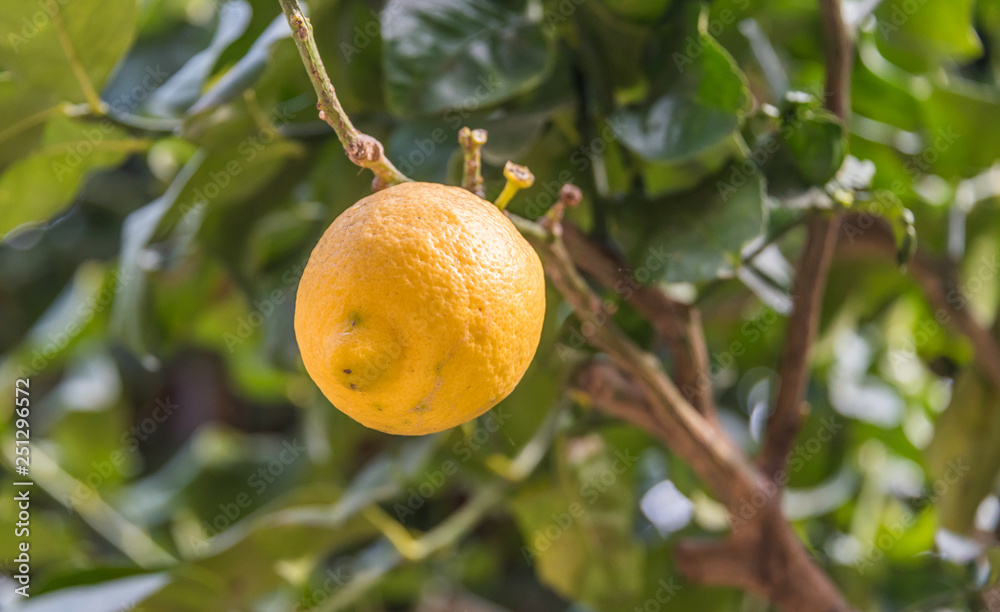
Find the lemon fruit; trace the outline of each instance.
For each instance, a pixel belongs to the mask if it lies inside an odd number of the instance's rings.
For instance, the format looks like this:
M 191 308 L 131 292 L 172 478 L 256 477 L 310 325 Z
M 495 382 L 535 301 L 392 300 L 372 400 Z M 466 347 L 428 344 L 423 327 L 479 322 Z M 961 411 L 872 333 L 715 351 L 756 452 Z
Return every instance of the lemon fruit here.
M 461 188 L 427 183 L 405 183 L 376 192 L 352 205 L 329 226 L 310 256 L 297 291 L 294 328 L 306 371 L 334 406 L 367 427 L 394 434 L 419 435 L 451 428 L 481 415 L 507 396 L 520 380 L 533 357 L 539 341 L 545 310 L 544 274 L 537 254 L 497 207 Z

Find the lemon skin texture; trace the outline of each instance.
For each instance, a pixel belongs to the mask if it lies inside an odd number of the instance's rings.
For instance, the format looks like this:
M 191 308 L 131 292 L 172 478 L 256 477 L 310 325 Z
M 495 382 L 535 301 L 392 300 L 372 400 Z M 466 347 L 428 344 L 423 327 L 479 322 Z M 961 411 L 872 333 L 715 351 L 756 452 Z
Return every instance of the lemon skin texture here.
M 537 254 L 496 206 L 460 188 L 428 183 L 405 183 L 376 192 L 352 205 L 329 226 L 309 258 L 297 291 L 294 323 L 296 336 L 306 371 L 334 406 L 366 427 L 393 434 L 422 435 L 455 427 L 488 411 L 512 391 L 533 359 L 540 338 L 545 308 L 544 273 Z

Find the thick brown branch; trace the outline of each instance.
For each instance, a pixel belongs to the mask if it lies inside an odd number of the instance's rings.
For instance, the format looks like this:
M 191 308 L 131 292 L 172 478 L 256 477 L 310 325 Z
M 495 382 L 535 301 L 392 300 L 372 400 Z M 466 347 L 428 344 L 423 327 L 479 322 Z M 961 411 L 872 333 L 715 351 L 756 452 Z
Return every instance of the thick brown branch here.
M 577 386 L 600 408 L 635 423 L 661 439 L 674 452 L 689 464 L 707 486 L 729 509 L 739 536 L 750 541 L 746 546 L 762 556 L 744 559 L 746 565 L 737 573 L 713 576 L 721 583 L 750 588 L 771 599 L 784 612 L 840 611 L 849 609 L 839 592 L 820 569 L 812 562 L 781 513 L 777 492 L 724 432 L 714 426 L 688 402 L 651 356 L 642 351 L 601 312 L 602 303 L 579 274 L 558 233 L 513 216 L 514 222 L 539 253 L 548 276 L 582 321 L 582 330 L 590 344 L 607 354 L 615 366 L 591 364 L 578 373 Z
M 689 540 L 678 545 L 675 551 L 676 562 L 685 575 L 701 583 L 741 587 L 773 602 L 782 610 L 797 610 L 813 612 L 843 612 L 851 609 L 825 575 L 818 570 L 780 510 L 780 501 L 772 497 L 741 530 L 722 542 Z
M 675 362 L 675 378 L 684 397 L 711 422 L 717 423 L 717 414 L 712 395 L 708 354 L 699 310 L 672 299 L 658 287 L 639 284 L 619 256 L 594 240 L 587 237 L 573 224 L 565 223 L 563 227 L 563 237 L 568 251 L 578 267 L 606 287 L 620 294 L 641 315 L 652 324 L 656 332 L 669 346 Z
M 780 379 L 778 396 L 766 429 L 764 445 L 758 461 L 766 475 L 772 476 L 783 467 L 787 455 L 801 426 L 806 407 L 803 403 L 808 381 L 810 351 L 816 334 L 822 297 L 841 219 L 837 212 L 828 218 L 824 212 L 814 211 L 809 221 L 807 237 L 793 289 L 794 303 L 786 334 L 786 342 L 780 366 Z M 849 111 L 849 89 L 853 50 L 851 39 L 843 19 L 840 0 L 818 0 L 825 34 L 826 58 L 826 107 L 846 122 Z
M 842 15 L 841 0 L 818 0 L 823 25 L 826 54 L 826 84 L 825 88 L 826 106 L 829 110 L 846 122 L 850 111 L 850 79 L 853 55 L 853 44 Z
M 781 469 L 797 435 L 806 410 L 803 400 L 808 381 L 810 352 L 817 330 L 822 297 L 840 223 L 839 215 L 828 218 L 821 212 L 815 212 L 809 222 L 805 248 L 793 288 L 794 300 L 780 367 L 780 380 L 777 400 L 767 423 L 764 445 L 758 461 L 765 474 L 773 476 Z
M 687 577 L 700 583 L 740 587 L 770 600 L 780 609 L 788 612 L 843 611 L 850 609 L 836 588 L 812 560 L 780 510 L 780 491 L 773 485 L 767 487 L 759 477 L 750 493 L 730 497 L 727 503 L 732 519 L 732 534 L 724 540 L 682 542 L 675 550 L 677 565 Z M 598 408 L 640 426 L 669 445 L 674 444 L 669 429 L 655 419 L 656 408 L 649 404 L 657 400 L 641 390 L 632 376 L 607 363 L 590 362 L 579 370 L 575 379 L 576 386 Z

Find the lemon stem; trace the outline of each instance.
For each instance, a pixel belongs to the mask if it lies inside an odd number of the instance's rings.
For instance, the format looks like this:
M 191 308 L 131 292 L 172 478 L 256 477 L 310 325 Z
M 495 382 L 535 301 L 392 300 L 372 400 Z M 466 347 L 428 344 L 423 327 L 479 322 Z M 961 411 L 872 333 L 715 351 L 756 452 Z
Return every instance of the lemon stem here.
M 405 559 L 416 560 L 421 558 L 421 547 L 418 542 L 403 525 L 392 518 L 378 505 L 371 505 L 363 510 L 363 516 L 380 532 L 387 538 Z
M 462 187 L 480 197 L 484 197 L 481 157 L 481 148 L 487 141 L 487 131 L 482 129 L 473 130 L 464 126 L 459 132 L 459 142 L 464 152 L 464 169 Z
M 509 161 L 505 165 L 503 173 L 506 179 L 506 184 L 494 203 L 500 210 L 504 210 L 512 198 L 519 190 L 530 187 L 534 181 L 534 176 L 527 167 L 515 164 Z
M 385 155 L 382 143 L 372 136 L 362 133 L 355 127 L 339 102 L 335 89 L 326 71 L 318 50 L 310 21 L 303 13 L 298 0 L 278 0 L 291 28 L 294 40 L 318 98 L 319 116 L 333 128 L 352 163 L 372 171 L 376 175 L 372 187 L 376 189 L 410 181 Z

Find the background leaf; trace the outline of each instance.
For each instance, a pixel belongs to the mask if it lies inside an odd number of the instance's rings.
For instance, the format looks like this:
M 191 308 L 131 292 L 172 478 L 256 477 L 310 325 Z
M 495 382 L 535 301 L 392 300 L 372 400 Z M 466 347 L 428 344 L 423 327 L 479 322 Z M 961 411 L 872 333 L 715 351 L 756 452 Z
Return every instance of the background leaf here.
M 71 2 L 32 3 L 6 2 L 0 8 L 0 29 L 9 34 L 0 41 L 0 64 L 13 73 L 15 78 L 23 87 L 56 93 L 63 100 L 74 102 L 86 101 L 67 54 L 68 45 L 95 91 L 100 91 L 114 68 L 135 40 L 138 12 L 136 0 L 75 0 Z M 61 40 L 58 29 L 65 28 L 65 39 Z
M 503 101 L 539 83 L 550 63 L 549 45 L 537 16 L 528 12 L 526 0 L 507 0 L 497 3 L 480 0 L 463 0 L 456 2 L 440 0 L 391 0 L 383 10 L 382 33 L 385 43 L 383 66 L 387 98 L 390 108 L 399 115 L 430 114 L 457 107 L 476 109 Z

